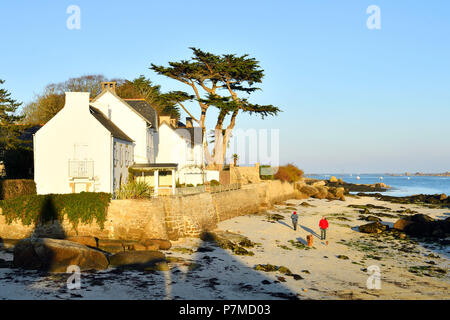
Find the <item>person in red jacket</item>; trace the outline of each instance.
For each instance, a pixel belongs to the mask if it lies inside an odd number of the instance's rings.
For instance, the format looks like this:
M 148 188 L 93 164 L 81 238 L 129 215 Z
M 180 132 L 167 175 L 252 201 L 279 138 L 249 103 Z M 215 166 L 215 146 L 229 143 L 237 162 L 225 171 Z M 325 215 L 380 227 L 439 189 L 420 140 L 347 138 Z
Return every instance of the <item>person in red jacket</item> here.
M 321 240 L 325 240 L 326 238 L 326 230 L 328 227 L 328 220 L 327 222 L 326 217 L 322 217 L 322 218 L 319 223 L 319 226 L 321 230 Z

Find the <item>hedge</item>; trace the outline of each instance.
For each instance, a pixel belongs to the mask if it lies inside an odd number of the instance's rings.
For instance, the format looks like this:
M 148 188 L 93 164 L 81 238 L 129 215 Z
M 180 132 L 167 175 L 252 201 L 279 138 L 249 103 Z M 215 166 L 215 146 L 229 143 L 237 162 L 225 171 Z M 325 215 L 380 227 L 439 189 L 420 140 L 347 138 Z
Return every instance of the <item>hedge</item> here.
M 16 198 L 25 195 L 36 195 L 36 185 L 33 180 L 23 179 L 8 179 L 4 180 L 0 179 L 0 200 L 7 200 Z
M 23 225 L 37 225 L 56 220 L 62 223 L 65 214 L 75 230 L 77 229 L 78 223 L 89 224 L 95 219 L 99 226 L 103 229 L 107 214 L 107 209 L 111 199 L 111 194 L 107 193 L 81 192 L 82 193 L 70 194 L 27 195 L 12 199 L 0 201 L 0 207 L 7 223 L 10 224 L 16 220 L 21 221 Z

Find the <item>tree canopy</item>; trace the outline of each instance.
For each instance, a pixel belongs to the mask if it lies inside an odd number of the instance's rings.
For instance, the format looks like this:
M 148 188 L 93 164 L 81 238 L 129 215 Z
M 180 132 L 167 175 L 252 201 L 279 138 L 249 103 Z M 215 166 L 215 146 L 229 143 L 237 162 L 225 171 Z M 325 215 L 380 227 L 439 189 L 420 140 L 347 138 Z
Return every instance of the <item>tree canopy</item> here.
M 190 98 L 182 101 L 195 100 L 200 108 L 200 116 L 195 118 L 186 106 L 180 106 L 202 127 L 204 135 L 206 133 L 205 122 L 207 110 L 211 107 L 217 108 L 219 112 L 215 128 L 214 148 L 211 155 L 208 150 L 206 138 L 204 141 L 204 151 L 209 164 L 222 166 L 225 159 L 227 146 L 239 112 L 259 115 L 263 118 L 267 116 L 275 116 L 281 111 L 277 106 L 254 104 L 248 100 L 248 96 L 261 88 L 254 86 L 261 83 L 264 76 L 264 71 L 255 58 L 251 58 L 247 54 L 243 55 L 228 54 L 218 55 L 207 52 L 191 47 L 194 56 L 189 60 L 182 60 L 178 62 L 169 62 L 167 67 L 151 64 L 150 69 L 158 74 L 166 76 L 185 84 L 191 88 L 194 94 L 192 97 L 187 94 L 180 95 Z M 228 125 L 224 124 L 226 116 L 230 117 Z
M 121 85 L 116 88 L 116 92 L 118 96 L 124 99 L 131 98 L 138 98 L 143 99 L 160 114 L 167 114 L 174 118 L 179 119 L 180 115 L 179 109 L 176 105 L 176 99 L 183 99 L 169 94 L 163 94 L 159 85 L 154 85 L 151 80 L 142 75 L 131 81 L 126 80 Z
M 64 107 L 66 91 L 77 92 L 90 92 L 93 98 L 102 92 L 101 82 L 115 81 L 117 83 L 116 90 L 116 94 L 123 99 L 144 99 L 156 110 L 160 113 L 170 114 L 173 118 L 179 118 L 180 114 L 178 108 L 171 97 L 161 93 L 159 85 L 155 85 L 148 79 L 143 76 L 141 76 L 131 81 L 123 79 L 108 79 L 102 75 L 88 75 L 75 78 L 71 78 L 64 82 L 53 84 L 48 84 L 42 93 L 36 95 L 34 99 L 22 109 L 23 123 L 32 124 L 45 124 Z
M 22 103 L 15 100 L 11 98 L 11 93 L 4 88 L 0 88 L 0 152 L 17 147 L 21 142 L 19 138 L 21 132 L 17 124 L 23 117 L 16 115 L 16 110 L 20 107 Z M 6 81 L 0 79 L 0 86 Z

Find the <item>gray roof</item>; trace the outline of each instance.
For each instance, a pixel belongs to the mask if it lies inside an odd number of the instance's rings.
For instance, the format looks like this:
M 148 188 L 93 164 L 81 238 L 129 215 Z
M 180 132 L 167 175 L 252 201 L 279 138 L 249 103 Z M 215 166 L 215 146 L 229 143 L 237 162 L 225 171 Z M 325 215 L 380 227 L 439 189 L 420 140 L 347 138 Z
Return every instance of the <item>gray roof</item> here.
M 126 141 L 133 142 L 135 142 L 129 137 L 118 127 L 110 120 L 99 110 L 94 107 L 90 106 L 90 111 L 93 116 L 111 133 L 113 137 Z
M 201 127 L 181 127 L 174 129 L 176 133 L 186 140 L 190 139 L 191 144 L 194 145 L 198 144 L 202 144 L 203 140 L 202 129 Z M 187 130 L 187 135 L 186 133 Z
M 154 128 L 157 129 L 157 113 L 145 100 L 129 99 L 122 99 L 138 113 Z

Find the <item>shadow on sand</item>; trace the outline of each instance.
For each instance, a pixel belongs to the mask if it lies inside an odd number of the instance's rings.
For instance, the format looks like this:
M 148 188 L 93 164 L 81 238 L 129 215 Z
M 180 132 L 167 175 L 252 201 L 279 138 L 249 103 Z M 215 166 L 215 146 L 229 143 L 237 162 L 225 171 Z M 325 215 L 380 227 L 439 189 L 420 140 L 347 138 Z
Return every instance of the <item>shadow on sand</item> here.
M 183 272 L 179 266 L 174 266 L 168 274 L 170 276 L 171 284 L 167 294 L 168 298 L 173 299 L 277 299 L 299 300 L 297 295 L 281 282 L 290 276 L 277 273 L 273 273 L 273 278 L 265 275 L 264 273 L 253 269 L 254 266 L 249 266 L 243 263 L 228 251 L 220 247 L 218 243 L 213 240 L 211 241 L 202 241 L 196 251 L 190 270 Z M 276 264 L 276 261 L 267 261 L 267 264 Z M 248 250 L 253 251 L 250 247 Z
M 310 234 L 311 234 L 317 238 L 320 239 L 320 235 L 318 234 L 313 230 L 309 228 L 302 225 L 301 228 Z

